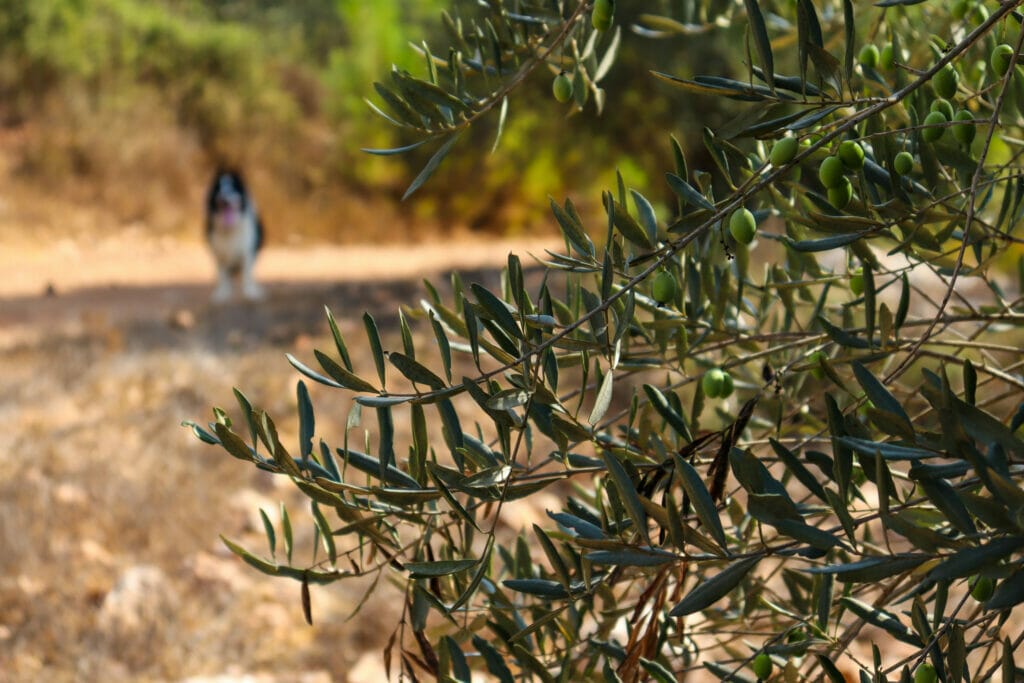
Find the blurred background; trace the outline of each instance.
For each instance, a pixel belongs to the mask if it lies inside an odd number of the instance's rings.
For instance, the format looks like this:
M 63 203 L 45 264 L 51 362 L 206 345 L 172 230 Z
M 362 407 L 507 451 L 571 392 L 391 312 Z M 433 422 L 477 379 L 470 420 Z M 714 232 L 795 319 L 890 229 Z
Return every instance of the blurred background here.
M 437 54 L 447 52 L 439 10 L 471 11 L 473 2 L 419 0 L 0 0 L 0 469 L 0 683 L 45 681 L 332 682 L 385 680 L 380 654 L 400 617 L 400 602 L 386 585 L 355 614 L 371 580 L 313 588 L 314 628 L 303 623 L 298 584 L 259 576 L 223 549 L 218 533 L 264 553 L 260 507 L 278 524 L 282 502 L 289 506 L 295 528 L 297 563 L 313 542 L 307 509 L 290 487 L 200 444 L 180 422 L 207 419 L 214 404 L 237 416 L 231 388 L 238 387 L 276 418 L 283 440 L 295 441 L 295 375 L 283 353 L 309 360 L 314 346 L 326 347 L 323 305 L 332 307 L 359 369 L 371 369 L 359 317 L 369 309 L 393 347 L 397 306 L 422 297 L 421 278 L 443 283 L 453 268 L 472 281 L 491 282 L 509 252 L 540 254 L 558 241 L 546 198 L 570 193 L 585 214 L 600 211 L 600 189 L 613 186 L 615 169 L 668 213 L 671 197 L 661 174 L 673 166 L 666 131 L 675 131 L 694 167 L 709 167 L 693 124 L 695 107 L 720 105 L 679 96 L 645 76 L 655 49 L 659 68 L 685 76 L 700 72 L 729 75 L 721 47 L 735 43 L 732 29 L 652 43 L 628 30 L 638 11 L 671 10 L 671 3 L 620 0 L 616 19 L 624 31 L 619 61 L 602 84 L 610 95 L 606 113 L 570 113 L 550 96 L 553 72 L 538 71 L 513 100 L 501 147 L 491 154 L 496 122 L 487 119 L 460 143 L 431 181 L 405 203 L 399 199 L 431 151 L 381 159 L 358 151 L 410 143 L 364 103 L 393 64 L 422 75 L 423 60 L 409 45 L 426 40 Z M 201 241 L 206 187 L 213 169 L 224 163 L 242 168 L 268 227 L 269 243 L 256 268 L 270 295 L 260 304 L 210 308 L 214 270 Z M 318 410 L 318 436 L 338 444 L 349 406 L 310 386 Z M 728 113 L 702 109 L 703 120 L 715 124 Z
M 664 130 L 674 131 L 697 154 L 700 131 L 685 129 L 696 106 L 713 104 L 682 97 L 644 77 L 655 49 L 658 68 L 689 77 L 697 63 L 704 74 L 728 69 L 720 50 L 727 32 L 658 41 L 638 39 L 628 29 L 638 11 L 670 11 L 672 3 L 620 2 L 617 17 L 626 34 L 618 65 L 602 84 L 610 93 L 608 110 L 598 118 L 591 107 L 571 117 L 550 95 L 550 73 L 539 70 L 512 102 L 510 119 L 499 152 L 489 155 L 496 123 L 488 120 L 451 154 L 438 178 L 402 205 L 397 200 L 431 152 L 384 158 L 361 154 L 359 147 L 384 147 L 402 143 L 399 132 L 370 111 L 363 99 L 374 97 L 372 81 L 384 80 L 392 65 L 423 75 L 424 59 L 410 46 L 426 41 L 436 54 L 445 54 L 449 43 L 440 20 L 440 9 L 471 11 L 472 3 L 442 0 L 295 0 L 288 2 L 261 0 L 5 0 L 0 3 L 0 177 L 5 188 L 0 237 L 31 229 L 33 234 L 80 235 L 83 230 L 109 232 L 141 222 L 152 233 L 189 237 L 198 230 L 202 195 L 211 170 L 223 162 L 243 168 L 255 189 L 274 242 L 319 241 L 399 241 L 460 229 L 509 235 L 548 229 L 547 195 L 561 196 L 571 187 L 585 204 L 621 170 L 630 185 L 642 189 L 654 176 L 657 193 L 664 193 L 661 172 L 671 158 Z M 68 220 L 68 211 L 88 213 L 92 226 L 82 216 Z

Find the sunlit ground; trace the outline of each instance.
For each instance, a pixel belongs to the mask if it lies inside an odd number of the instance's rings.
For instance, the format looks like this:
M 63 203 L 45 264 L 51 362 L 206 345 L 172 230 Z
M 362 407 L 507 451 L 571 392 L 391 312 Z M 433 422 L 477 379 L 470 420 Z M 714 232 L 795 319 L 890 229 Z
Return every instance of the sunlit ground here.
M 276 418 L 284 441 L 295 442 L 294 394 L 298 375 L 284 360 L 285 351 L 311 358 L 313 346 L 329 348 L 322 307 L 329 304 L 346 332 L 357 368 L 372 369 L 358 320 L 365 308 L 374 312 L 392 345 L 397 305 L 420 298 L 422 276 L 443 282 L 448 266 L 466 271 L 503 262 L 509 251 L 541 253 L 543 243 L 465 242 L 421 245 L 417 248 L 268 249 L 259 271 L 270 292 L 264 305 L 208 306 L 212 269 L 199 241 L 151 240 L 128 232 L 116 240 L 68 240 L 51 249 L 36 249 L 22 239 L 0 250 L 5 277 L 0 293 L 0 548 L 0 681 L 176 681 L 198 676 L 261 674 L 282 681 L 382 681 L 380 653 L 400 615 L 401 603 L 387 587 L 352 620 L 347 620 L 368 585 L 365 581 L 313 588 L 313 628 L 303 622 L 298 583 L 261 576 L 225 551 L 218 533 L 266 553 L 259 507 L 277 521 L 280 502 L 286 502 L 296 520 L 296 556 L 308 556 L 313 541 L 306 514 L 309 502 L 294 495 L 289 485 L 198 442 L 180 423 L 184 419 L 208 420 L 214 404 L 238 416 L 230 388 L 238 387 Z M 311 386 L 318 411 L 318 436 L 338 444 L 349 401 Z

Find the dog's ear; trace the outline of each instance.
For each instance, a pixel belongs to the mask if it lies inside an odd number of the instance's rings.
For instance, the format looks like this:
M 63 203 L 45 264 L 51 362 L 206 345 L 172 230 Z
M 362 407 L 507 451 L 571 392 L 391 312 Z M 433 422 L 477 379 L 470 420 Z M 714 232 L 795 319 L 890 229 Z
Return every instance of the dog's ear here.
M 240 172 L 236 170 L 231 170 L 230 174 L 232 181 L 235 185 L 236 189 L 244 196 L 247 196 L 247 192 L 246 185 Z

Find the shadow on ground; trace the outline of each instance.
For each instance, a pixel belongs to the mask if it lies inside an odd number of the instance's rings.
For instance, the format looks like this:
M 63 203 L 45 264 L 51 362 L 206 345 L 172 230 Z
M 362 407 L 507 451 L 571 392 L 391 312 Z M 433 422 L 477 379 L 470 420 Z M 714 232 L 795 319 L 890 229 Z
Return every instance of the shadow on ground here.
M 215 350 L 247 348 L 265 345 L 288 348 L 298 337 L 322 335 L 328 332 L 324 307 L 329 307 L 337 320 L 346 327 L 359 324 L 363 313 L 369 311 L 383 332 L 395 328 L 400 305 L 415 305 L 426 294 L 422 281 L 409 279 L 335 282 L 277 282 L 266 285 L 267 296 L 259 302 L 238 301 L 216 306 L 209 302 L 209 286 L 177 283 L 89 287 L 63 292 L 45 292 L 36 296 L 19 296 L 0 299 L 0 351 L 31 345 L 46 346 L 67 338 L 99 337 L 116 349 L 153 350 L 164 348 L 199 347 Z M 477 269 L 460 273 L 465 283 L 478 282 L 492 289 L 499 283 L 498 270 Z M 450 289 L 447 279 L 436 279 L 432 282 L 443 294 Z

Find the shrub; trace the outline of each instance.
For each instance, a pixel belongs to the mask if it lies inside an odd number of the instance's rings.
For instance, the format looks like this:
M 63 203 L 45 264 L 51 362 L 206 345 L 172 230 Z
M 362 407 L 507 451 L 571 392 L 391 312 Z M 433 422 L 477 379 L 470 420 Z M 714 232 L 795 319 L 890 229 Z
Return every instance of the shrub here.
M 934 4 L 888 2 L 885 9 L 804 0 L 776 5 L 745 3 L 688 3 L 683 18 L 644 15 L 637 30 L 649 36 L 701 31 L 745 32 L 753 62 L 745 79 L 653 73 L 653 77 L 694 96 L 738 100 L 733 119 L 702 134 L 711 166 L 693 169 L 673 139 L 674 166 L 665 176 L 677 204 L 671 216 L 621 180 L 602 196 L 607 222 L 586 229 L 571 200 L 550 203 L 567 248 L 547 255 L 540 283 L 511 255 L 498 291 L 454 277 L 447 296 L 430 285 L 416 328 L 434 342 L 427 358 L 407 316 L 400 317 L 400 347 L 387 352 L 373 317 L 363 317 L 374 369 L 357 368 L 332 317 L 333 350 L 315 353 L 319 369 L 288 356 L 300 374 L 354 399 L 341 447 L 320 440 L 305 381 L 298 384 L 299 447 L 295 456 L 282 444 L 272 418 L 237 392 L 241 429 L 219 408 L 208 428 L 188 423 L 200 438 L 257 467 L 290 479 L 311 501 L 312 521 L 325 554 L 294 564 L 286 516 L 287 560 L 276 554 L 276 527 L 265 514 L 269 559 L 225 539 L 230 549 L 261 572 L 298 579 L 310 615 L 308 585 L 370 574 L 392 573 L 403 587 L 407 610 L 386 653 L 408 673 L 464 681 L 476 667 L 501 680 L 674 680 L 697 668 L 724 680 L 749 680 L 777 668 L 787 680 L 911 680 L 915 671 L 932 671 L 942 680 L 1016 680 L 1014 653 L 1024 634 L 1012 611 L 1024 598 L 1024 457 L 1021 361 L 1022 286 L 1007 274 L 1014 257 L 1020 272 L 1020 83 L 1013 68 L 1001 76 L 983 67 L 989 42 L 1020 42 L 1014 4 L 973 8 L 956 22 Z M 425 183 L 469 126 L 486 115 L 505 116 L 504 102 L 525 79 L 571 71 L 576 107 L 614 110 L 616 99 L 596 86 L 614 59 L 618 27 L 594 34 L 586 2 L 571 2 L 554 18 L 545 3 L 522 2 L 515 13 L 495 9 L 487 22 L 462 24 L 451 51 L 437 53 L 425 78 L 397 71 L 378 90 L 381 114 L 437 150 L 408 193 Z M 979 133 L 969 147 L 947 137 L 923 140 L 934 75 L 956 84 L 939 88 L 974 117 Z M 859 143 L 864 166 L 836 169 L 836 183 L 857 189 L 840 212 L 816 172 L 846 139 Z M 513 539 L 504 532 L 512 503 L 554 489 L 564 505 Z M 749 247 L 726 236 L 728 216 L 744 206 L 758 218 L 758 240 Z M 376 416 L 376 448 L 348 442 L 364 411 Z M 801 140 L 796 156 L 776 166 L 766 162 L 767 151 L 785 135 Z M 854 65 L 862 42 L 884 44 L 892 58 Z M 670 272 L 680 291 L 654 298 L 651 282 Z M 897 176 L 893 160 L 906 151 L 921 161 Z M 410 425 L 410 444 L 395 444 L 398 422 Z M 969 599 L 981 576 L 993 584 Z

